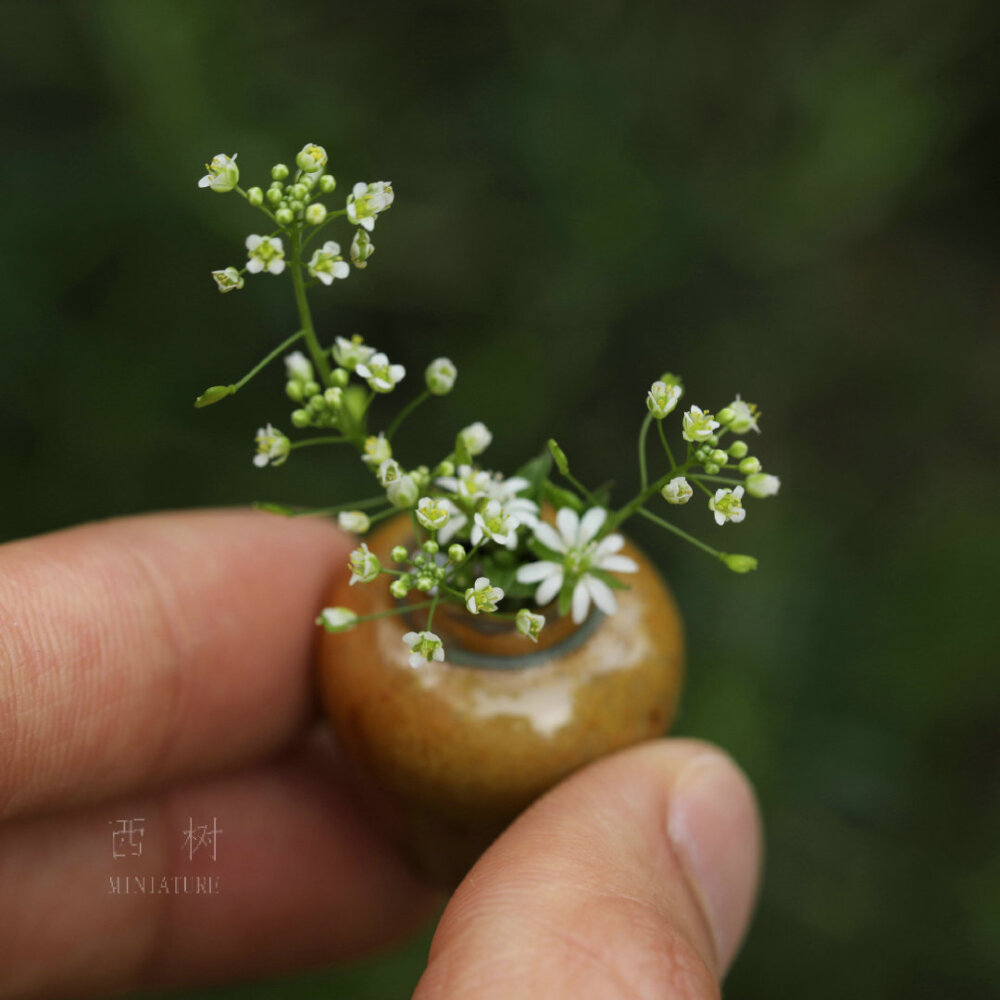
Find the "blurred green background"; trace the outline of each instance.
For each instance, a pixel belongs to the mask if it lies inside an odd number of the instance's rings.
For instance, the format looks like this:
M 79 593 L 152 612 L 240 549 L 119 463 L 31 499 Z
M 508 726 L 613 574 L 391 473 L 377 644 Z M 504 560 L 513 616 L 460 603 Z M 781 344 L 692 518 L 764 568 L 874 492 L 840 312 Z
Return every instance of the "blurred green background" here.
M 1000 994 L 1000 695 L 995 578 L 1000 565 L 997 274 L 1000 7 L 975 0 L 723 4 L 577 2 L 397 3 L 4 0 L 0 52 L 4 240 L 0 252 L 0 437 L 4 486 L 0 540 L 133 511 L 268 499 L 312 504 L 349 499 L 356 482 L 329 451 L 302 452 L 279 471 L 251 467 L 253 431 L 266 420 L 288 427 L 278 368 L 219 406 L 196 412 L 190 403 L 206 385 L 235 379 L 295 327 L 289 282 L 260 278 L 222 299 L 207 272 L 242 260 L 242 239 L 258 222 L 243 201 L 197 190 L 202 164 L 216 152 L 238 152 L 245 184 L 266 183 L 270 163 L 291 159 L 305 140 L 324 143 L 344 194 L 355 180 L 391 179 L 397 204 L 378 224 L 370 268 L 314 298 L 323 339 L 357 331 L 417 373 L 431 356 L 449 354 L 461 370 L 455 393 L 424 415 L 435 442 L 477 418 L 497 433 L 489 463 L 508 471 L 557 436 L 583 480 L 634 483 L 634 439 L 649 382 L 666 368 L 684 374 L 690 401 L 717 408 L 738 391 L 764 408 L 758 454 L 784 482 L 780 499 L 752 504 L 745 524 L 718 530 L 698 505 L 677 515 L 682 527 L 762 558 L 757 574 L 739 578 L 643 522 L 633 529 L 673 583 L 688 624 L 690 678 L 677 731 L 719 741 L 743 764 L 759 790 L 768 829 L 768 867 L 757 921 L 727 985 L 733 998 L 967 998 Z M 387 999 L 409 996 L 425 956 L 427 938 L 351 971 L 286 979 L 271 992 Z M 259 984 L 212 992 L 231 998 L 265 995 Z

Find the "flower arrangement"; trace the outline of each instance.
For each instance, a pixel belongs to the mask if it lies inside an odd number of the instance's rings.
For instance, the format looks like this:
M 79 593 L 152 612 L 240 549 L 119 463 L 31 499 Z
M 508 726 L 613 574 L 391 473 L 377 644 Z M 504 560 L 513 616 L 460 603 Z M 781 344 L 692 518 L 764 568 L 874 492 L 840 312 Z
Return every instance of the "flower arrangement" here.
M 330 210 L 321 199 L 337 189 L 323 147 L 309 143 L 296 155 L 294 171 L 281 162 L 272 167 L 270 187 L 240 188 L 236 156 L 216 155 L 198 184 L 221 194 L 235 191 L 270 220 L 271 232 L 246 237 L 247 262 L 211 272 L 221 293 L 244 289 L 246 274 L 291 275 L 300 328 L 235 384 L 210 386 L 195 402 L 206 407 L 235 393 L 270 362 L 285 354 L 285 393 L 294 406 L 289 419 L 295 430 L 319 432 L 293 440 L 269 423 L 257 431 L 254 464 L 259 467 L 283 465 L 294 450 L 313 445 L 344 445 L 355 450 L 373 477 L 373 494 L 365 499 L 316 510 L 301 510 L 270 503 L 257 506 L 289 516 L 316 514 L 335 516 L 343 530 L 361 536 L 382 519 L 406 511 L 411 519 L 413 544 L 392 549 L 390 568 L 362 541 L 349 557 L 350 585 L 370 585 L 387 576 L 395 607 L 363 616 L 347 607 L 325 608 L 316 621 L 329 632 L 347 631 L 369 618 L 425 611 L 425 628 L 404 634 L 412 667 L 446 657 L 443 641 L 433 630 L 435 610 L 445 602 L 462 607 L 470 615 L 510 619 L 527 642 L 536 642 L 552 611 L 580 625 L 594 608 L 608 616 L 616 611 L 615 591 L 628 586 L 620 577 L 636 571 L 636 563 L 621 552 L 626 542 L 619 530 L 632 516 L 642 516 L 700 548 L 737 574 L 757 567 L 754 557 L 724 552 L 691 535 L 663 516 L 669 508 L 686 505 L 701 491 L 717 527 L 738 524 L 746 518 L 745 498 L 768 498 L 779 492 L 779 478 L 763 472 L 760 460 L 750 453 L 746 435 L 759 432 L 760 411 L 739 396 L 714 413 L 693 405 L 682 411 L 675 453 L 664 425 L 686 394 L 680 377 L 666 372 L 651 384 L 638 437 L 639 490 L 621 506 L 612 505 L 607 488 L 591 490 L 574 476 L 564 451 L 552 439 L 543 453 L 509 476 L 483 468 L 480 458 L 492 441 L 491 431 L 478 421 L 458 431 L 451 452 L 428 464 L 415 464 L 394 452 L 395 434 L 420 405 L 453 389 L 458 368 L 445 356 L 430 361 L 421 388 L 379 431 L 373 425 L 377 399 L 398 391 L 407 371 L 357 335 L 322 346 L 311 317 L 307 292 L 320 284 L 327 288 L 366 268 L 375 250 L 372 236 L 377 220 L 393 206 L 395 194 L 390 182 L 356 183 L 342 208 Z M 342 217 L 353 230 L 346 261 L 338 241 L 319 238 L 331 222 Z M 648 455 L 648 436 L 653 424 L 661 447 L 653 473 Z M 284 353 L 301 341 L 305 349 Z

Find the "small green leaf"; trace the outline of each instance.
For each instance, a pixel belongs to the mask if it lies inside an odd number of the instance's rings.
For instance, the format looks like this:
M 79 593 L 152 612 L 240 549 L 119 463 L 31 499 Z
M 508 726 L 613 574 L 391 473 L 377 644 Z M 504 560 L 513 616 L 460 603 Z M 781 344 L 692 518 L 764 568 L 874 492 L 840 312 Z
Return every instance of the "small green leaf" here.
M 571 607 L 574 588 L 568 577 L 565 577 L 558 599 L 558 611 L 561 616 L 565 616 L 569 611 Z
M 217 402 L 236 392 L 236 387 L 233 385 L 217 385 L 208 388 L 197 398 L 194 404 L 196 408 L 202 408 Z
M 585 508 L 582 500 L 570 491 L 556 486 L 546 479 L 543 485 L 543 496 L 557 508 L 570 507 L 578 512 L 582 512 Z
M 758 563 L 757 558 L 747 555 L 720 553 L 719 558 L 734 572 L 743 574 L 751 571 L 757 569 Z
M 547 443 L 549 451 L 560 473 L 565 476 L 569 474 L 569 464 L 566 455 L 554 439 L 549 439 Z
M 286 516 L 295 516 L 299 511 L 291 507 L 272 502 L 262 502 L 258 501 L 253 503 L 254 509 Z

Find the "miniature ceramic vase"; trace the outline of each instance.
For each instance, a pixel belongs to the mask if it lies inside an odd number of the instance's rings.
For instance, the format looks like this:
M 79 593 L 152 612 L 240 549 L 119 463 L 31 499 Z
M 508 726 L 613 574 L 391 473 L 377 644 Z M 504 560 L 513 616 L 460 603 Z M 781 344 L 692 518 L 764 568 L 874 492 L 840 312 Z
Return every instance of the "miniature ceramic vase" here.
M 471 615 L 453 604 L 439 604 L 432 626 L 445 645 L 446 659 L 412 668 L 403 634 L 426 626 L 417 613 L 375 619 L 348 632 L 321 636 L 320 683 L 324 706 L 349 757 L 394 801 L 403 824 L 397 832 L 401 849 L 424 879 L 446 887 L 454 886 L 494 838 L 534 799 L 583 764 L 630 744 L 663 734 L 675 714 L 682 678 L 682 631 L 675 603 L 650 561 L 630 543 L 622 550 L 639 564 L 639 571 L 626 577 L 629 589 L 616 592 L 619 610 L 609 617 L 594 609 L 580 627 L 550 607 L 537 646 L 516 632 L 512 622 Z M 349 588 L 343 576 L 328 604 L 349 606 L 361 615 L 392 608 L 387 578 Z M 367 541 L 385 565 L 395 544 L 413 545 L 409 518 L 395 518 Z

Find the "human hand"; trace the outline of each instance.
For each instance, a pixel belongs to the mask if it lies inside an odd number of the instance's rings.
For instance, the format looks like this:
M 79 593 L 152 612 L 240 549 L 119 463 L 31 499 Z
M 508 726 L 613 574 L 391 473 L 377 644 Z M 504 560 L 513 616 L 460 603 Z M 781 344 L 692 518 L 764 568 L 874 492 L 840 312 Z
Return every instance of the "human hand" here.
M 331 526 L 241 511 L 136 517 L 75 529 L 0 547 L 0 996 L 85 995 L 133 988 L 254 977 L 350 957 L 387 945 L 426 917 L 437 896 L 413 880 L 359 807 L 351 782 L 328 747 L 308 737 L 315 713 L 311 667 L 314 613 L 346 561 L 348 542 Z M 651 995 L 708 998 L 740 942 L 755 891 L 760 848 L 756 811 L 746 782 L 724 756 L 700 744 L 664 740 L 627 751 L 583 770 L 538 802 L 488 851 L 444 911 L 418 998 Z M 213 895 L 111 893 L 108 876 L 127 873 L 216 878 L 220 890 Z M 112 834 L 122 816 L 144 819 L 143 855 L 112 859 Z M 192 820 L 218 822 L 217 857 L 181 851 L 181 833 Z

